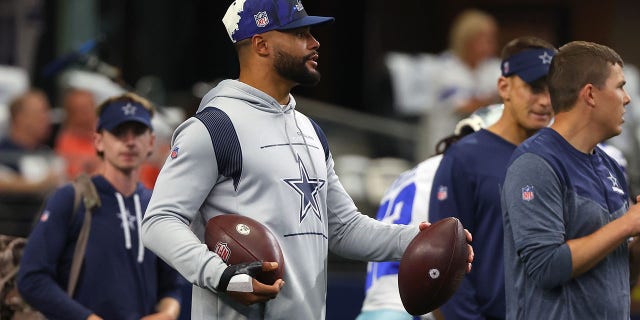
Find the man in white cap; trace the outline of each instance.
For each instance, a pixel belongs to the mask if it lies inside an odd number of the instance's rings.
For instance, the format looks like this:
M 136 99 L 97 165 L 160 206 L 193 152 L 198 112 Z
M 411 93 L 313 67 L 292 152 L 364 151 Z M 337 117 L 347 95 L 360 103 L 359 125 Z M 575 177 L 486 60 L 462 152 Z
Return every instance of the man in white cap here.
M 325 319 L 328 250 L 345 257 L 362 260 L 386 260 L 399 259 L 407 245 L 419 231 L 419 227 L 386 224 L 360 214 L 338 179 L 325 135 L 315 122 L 295 110 L 296 102 L 289 92 L 297 85 L 315 85 L 321 79 L 318 71 L 319 43 L 311 33 L 310 27 L 332 21 L 330 17 L 308 16 L 300 1 L 282 0 L 239 0 L 231 4 L 223 21 L 238 54 L 240 69 L 239 79 L 223 81 L 203 98 L 197 114 L 180 125 L 174 133 L 171 153 L 160 172 L 143 224 L 143 239 L 146 245 L 173 266 L 193 284 L 192 319 Z M 228 285 L 234 276 L 274 270 L 278 263 L 266 261 L 229 266 L 203 244 L 205 223 L 211 218 L 223 214 L 236 214 L 248 216 L 260 222 L 272 231 L 278 240 L 284 254 L 284 277 L 270 286 L 252 279 L 246 292 L 241 292 Z

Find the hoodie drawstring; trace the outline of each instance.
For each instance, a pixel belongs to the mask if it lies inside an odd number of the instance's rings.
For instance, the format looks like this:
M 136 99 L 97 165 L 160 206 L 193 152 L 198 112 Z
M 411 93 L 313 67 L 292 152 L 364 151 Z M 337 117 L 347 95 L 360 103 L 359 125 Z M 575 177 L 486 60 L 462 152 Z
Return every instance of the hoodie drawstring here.
M 286 118 L 286 113 L 285 111 L 281 111 L 282 117 L 284 123 L 285 135 L 286 136 L 289 148 L 295 161 L 297 162 L 297 159 L 296 154 L 294 149 L 288 132 L 288 128 Z M 293 111 L 294 119 L 295 121 L 295 111 Z M 297 123 L 296 121 L 296 125 L 297 127 Z
M 134 203 L 136 214 L 137 227 L 138 239 L 138 252 L 137 259 L 138 263 L 142 263 L 144 259 L 144 247 L 141 239 L 141 227 L 142 215 L 141 211 L 140 198 L 138 194 L 134 194 Z
M 125 245 L 126 249 L 131 249 L 131 244 L 130 231 L 128 225 L 128 216 L 126 208 L 124 204 L 124 200 L 121 194 L 117 192 L 116 191 L 115 195 L 119 206 L 121 222 L 124 234 L 125 241 Z
M 125 246 L 128 250 L 132 248 L 131 242 L 131 238 L 128 220 L 128 213 L 124 203 L 124 198 L 120 193 L 116 192 L 115 195 L 119 206 L 121 223 L 123 230 L 125 241 Z M 140 231 L 141 229 L 141 212 L 140 199 L 138 194 L 134 194 L 134 205 L 135 209 L 137 226 L 138 238 L 138 249 L 137 262 L 142 264 L 144 256 L 144 248 L 141 239 Z

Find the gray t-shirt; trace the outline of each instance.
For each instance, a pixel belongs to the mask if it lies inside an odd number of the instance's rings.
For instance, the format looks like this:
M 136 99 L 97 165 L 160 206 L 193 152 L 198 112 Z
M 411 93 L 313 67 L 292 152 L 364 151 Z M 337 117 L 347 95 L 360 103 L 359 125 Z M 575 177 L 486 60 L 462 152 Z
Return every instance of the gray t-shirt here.
M 587 236 L 624 214 L 629 207 L 627 186 L 622 169 L 615 161 L 598 148 L 591 154 L 585 154 L 575 149 L 553 129 L 544 128 L 517 148 L 512 158 L 502 191 L 505 245 L 505 279 L 507 319 L 630 319 L 630 295 L 628 245 L 624 242 L 591 269 L 578 277 L 572 277 L 571 253 L 566 241 Z

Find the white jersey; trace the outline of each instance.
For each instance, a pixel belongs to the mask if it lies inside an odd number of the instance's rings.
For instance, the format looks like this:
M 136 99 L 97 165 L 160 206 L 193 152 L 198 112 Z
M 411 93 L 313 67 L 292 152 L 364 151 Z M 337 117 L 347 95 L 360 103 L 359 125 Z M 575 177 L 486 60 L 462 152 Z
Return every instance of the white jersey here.
M 295 110 L 296 101 L 291 95 L 288 105 L 282 106 L 270 96 L 237 80 L 224 80 L 204 97 L 197 114 L 180 125 L 172 136 L 172 150 L 159 175 L 143 224 L 144 244 L 175 268 L 193 284 L 192 305 L 192 319 L 325 319 L 328 250 L 351 259 L 370 261 L 398 260 L 408 244 L 418 232 L 418 228 L 382 223 L 360 213 L 342 186 L 334 170 L 334 163 L 324 133 L 313 121 Z M 240 214 L 253 218 L 269 228 L 279 241 L 284 257 L 284 286 L 277 297 L 269 302 L 245 306 L 215 290 L 226 264 L 203 244 L 203 232 L 208 219 L 221 214 Z
M 436 143 L 442 138 L 453 132 L 456 124 L 461 118 L 455 112 L 455 108 L 474 98 L 485 99 L 498 96 L 496 85 L 497 81 L 500 77 L 500 60 L 496 58 L 487 59 L 474 69 L 470 68 L 455 55 L 450 52 L 445 52 L 440 57 L 440 72 L 438 77 L 434 79 L 432 83 L 434 95 L 432 105 L 427 110 L 421 121 L 421 131 L 418 142 L 416 152 L 419 159 L 426 158 L 434 153 Z
M 422 162 L 412 169 L 401 174 L 388 189 L 381 201 L 377 216 L 378 220 L 391 223 L 417 225 L 422 222 L 428 220 L 428 208 L 433 178 L 443 155 L 436 155 Z M 366 296 L 362 308 L 362 312 L 387 309 L 405 311 L 401 301 L 398 288 L 397 275 L 399 262 L 369 262 L 367 270 Z

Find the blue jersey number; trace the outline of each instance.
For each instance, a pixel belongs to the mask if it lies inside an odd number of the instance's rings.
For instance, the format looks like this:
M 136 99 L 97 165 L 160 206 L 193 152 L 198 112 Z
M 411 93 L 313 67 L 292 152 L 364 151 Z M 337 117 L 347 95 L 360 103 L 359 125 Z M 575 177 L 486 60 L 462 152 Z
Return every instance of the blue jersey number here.
M 416 188 L 414 183 L 402 187 L 404 188 L 399 192 L 395 198 L 390 198 L 381 204 L 377 213 L 377 220 L 397 224 L 408 224 L 412 221 L 413 203 L 416 193 Z M 395 261 L 393 262 L 369 262 L 367 269 L 366 290 L 368 290 L 374 281 L 379 278 L 386 275 L 397 274 L 399 265 L 399 262 Z

